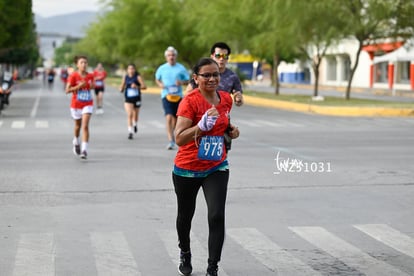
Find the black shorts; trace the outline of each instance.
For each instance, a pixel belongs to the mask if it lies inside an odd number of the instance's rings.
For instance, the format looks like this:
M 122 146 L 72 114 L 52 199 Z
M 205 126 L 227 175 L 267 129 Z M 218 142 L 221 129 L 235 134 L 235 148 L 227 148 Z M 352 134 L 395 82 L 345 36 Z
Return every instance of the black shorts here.
M 139 96 L 137 97 L 130 98 L 126 97 L 125 99 L 125 103 L 129 103 L 134 105 L 135 108 L 140 108 L 141 106 L 141 97 Z
M 94 91 L 95 89 L 95 92 L 96 96 L 97 95 L 101 92 L 104 92 L 105 90 L 105 88 L 103 87 L 95 87 Z
M 177 113 L 179 104 L 181 101 L 181 100 L 177 102 L 171 102 L 166 99 L 166 97 L 165 97 L 163 98 L 162 99 L 163 107 L 165 115 L 169 115 L 178 116 L 176 115 Z

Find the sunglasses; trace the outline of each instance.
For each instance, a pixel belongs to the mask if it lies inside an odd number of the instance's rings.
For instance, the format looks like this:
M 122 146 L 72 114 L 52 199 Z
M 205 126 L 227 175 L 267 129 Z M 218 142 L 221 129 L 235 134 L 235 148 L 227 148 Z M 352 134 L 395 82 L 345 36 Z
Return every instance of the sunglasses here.
M 210 73 L 198 74 L 196 75 L 200 76 L 205 79 L 208 80 L 212 77 L 216 79 L 217 78 L 221 75 L 217 72 L 214 73 Z
M 225 60 L 229 59 L 229 54 L 217 53 L 215 53 L 214 57 L 218 59 L 220 58 L 227 59 Z

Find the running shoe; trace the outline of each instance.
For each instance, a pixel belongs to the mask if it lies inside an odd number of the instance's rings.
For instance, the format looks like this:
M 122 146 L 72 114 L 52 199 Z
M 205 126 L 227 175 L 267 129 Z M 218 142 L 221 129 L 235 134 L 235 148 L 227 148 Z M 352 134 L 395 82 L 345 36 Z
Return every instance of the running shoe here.
M 80 158 L 86 160 L 87 158 L 87 153 L 88 152 L 84 151 L 80 154 Z
M 138 126 L 136 124 L 134 127 L 134 132 L 137 133 L 138 131 Z
M 133 138 L 133 134 L 131 133 L 129 133 L 128 138 L 130 140 L 134 139 Z
M 168 150 L 174 150 L 175 148 L 175 143 L 174 142 L 170 142 L 169 144 L 168 142 L 167 149 Z
M 183 253 L 182 251 L 180 254 L 180 262 L 178 267 L 178 271 L 180 275 L 182 275 L 186 276 L 191 275 L 192 271 L 191 256 L 191 252 Z
M 78 156 L 81 154 L 80 147 L 80 145 L 73 145 L 73 153 Z
M 218 266 L 216 265 L 209 265 L 207 269 L 207 271 L 206 276 L 218 276 Z

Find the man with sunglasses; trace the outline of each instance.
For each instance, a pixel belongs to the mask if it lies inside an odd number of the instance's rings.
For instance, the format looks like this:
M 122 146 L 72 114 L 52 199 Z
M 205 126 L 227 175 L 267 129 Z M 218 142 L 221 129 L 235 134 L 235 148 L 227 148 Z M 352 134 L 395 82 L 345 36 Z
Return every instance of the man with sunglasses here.
M 220 82 L 217 90 L 226 91 L 234 95 L 234 99 L 235 105 L 239 106 L 243 105 L 242 85 L 240 80 L 236 73 L 227 68 L 228 59 L 231 53 L 231 49 L 226 43 L 222 42 L 217 42 L 212 46 L 210 51 L 211 55 L 211 58 L 215 60 L 219 66 L 220 78 Z M 197 87 L 193 79 L 191 81 L 186 90 L 186 92 L 191 91 Z

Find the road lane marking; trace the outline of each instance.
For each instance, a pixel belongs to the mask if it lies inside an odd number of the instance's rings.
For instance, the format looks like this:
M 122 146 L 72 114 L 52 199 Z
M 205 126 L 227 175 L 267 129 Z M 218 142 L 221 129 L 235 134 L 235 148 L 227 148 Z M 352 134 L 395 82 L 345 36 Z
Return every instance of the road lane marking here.
M 42 129 L 46 128 L 49 128 L 49 124 L 48 121 L 36 121 L 35 124 L 36 128 L 44 128 Z
M 312 275 L 322 275 L 301 261 L 273 242 L 269 238 L 253 228 L 241 228 L 239 229 L 228 229 L 227 234 L 245 249 L 261 263 L 271 270 L 275 272 L 279 275 L 289 275 L 293 276 Z
M 383 224 L 366 224 L 364 225 L 354 225 L 354 227 L 371 237 L 400 252 L 414 258 L 414 239 L 409 236 L 402 233 L 397 230 L 392 228 L 387 225 Z
M 258 120 L 253 121 L 256 122 L 258 124 L 259 124 L 272 127 L 283 127 L 284 125 L 283 123 L 271 122 L 272 121 Z
M 238 121 L 238 124 L 241 125 L 247 125 L 247 126 L 256 128 L 259 127 L 264 127 L 259 125 L 258 126 L 257 122 L 254 122 L 246 120 L 240 121 L 242 120 Z
M 142 274 L 138 270 L 138 268 L 134 258 L 130 250 L 127 242 L 122 232 L 94 232 L 90 234 L 92 246 L 95 258 L 97 271 L 99 276 L 114 275 L 137 276 Z
M 37 94 L 36 99 L 31 112 L 31 118 L 34 118 L 36 116 L 40 101 L 41 93 L 42 93 L 42 89 L 39 89 Z
M 160 230 L 158 232 L 160 237 L 163 242 L 166 249 L 173 263 L 178 267 L 179 261 L 179 253 L 180 251 L 178 245 L 177 234 L 175 230 Z M 192 265 L 194 270 L 206 269 L 207 265 L 208 254 L 205 248 L 201 244 L 198 239 L 194 235 L 191 231 L 191 241 L 192 261 Z M 204 275 L 205 270 L 201 271 L 203 272 L 197 271 L 193 271 L 193 275 Z M 219 275 L 228 276 L 220 267 L 219 271 Z
M 0 129 L 2 127 L 3 123 L 3 121 L 0 121 Z
M 336 258 L 347 265 L 367 275 L 385 276 L 394 275 L 409 275 L 384 262 L 374 258 L 360 250 L 360 249 L 337 237 L 322 227 L 290 227 L 288 228 L 302 238 Z
M 44 233 L 42 234 L 22 234 L 20 238 L 17 251 L 13 276 L 21 276 L 25 275 L 38 276 L 55 276 L 55 248 L 54 235 L 51 233 Z
M 13 121 L 11 127 L 11 128 L 16 129 L 21 129 L 25 128 L 26 122 L 24 121 Z
M 165 128 L 165 123 L 159 121 L 153 120 L 148 122 L 149 123 L 156 128 Z

